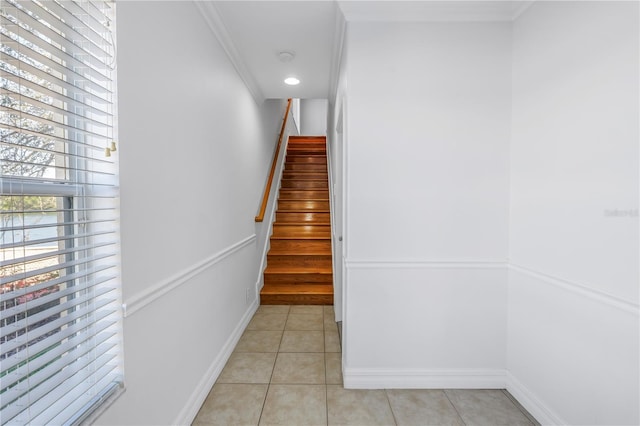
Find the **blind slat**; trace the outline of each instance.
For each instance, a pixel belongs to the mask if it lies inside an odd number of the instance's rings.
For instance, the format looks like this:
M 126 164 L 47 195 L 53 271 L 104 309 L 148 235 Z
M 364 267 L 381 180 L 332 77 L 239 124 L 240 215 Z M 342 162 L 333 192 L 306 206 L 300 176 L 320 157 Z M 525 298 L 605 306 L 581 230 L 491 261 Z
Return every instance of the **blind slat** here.
M 91 313 L 93 309 L 85 307 L 83 307 L 68 315 L 64 316 L 57 320 L 50 322 L 43 326 L 36 328 L 37 332 L 29 333 L 29 332 L 5 343 L 0 344 L 0 348 L 2 348 L 2 353 L 7 353 L 23 346 L 38 337 L 41 337 L 54 330 L 74 321 L 82 320 L 82 317 Z M 109 304 L 111 301 L 107 300 L 97 304 L 101 307 Z M 53 341 L 57 341 L 55 337 Z
M 90 150 L 97 151 L 101 153 L 104 152 L 105 145 L 92 145 L 92 144 L 80 141 L 74 141 L 44 134 L 27 129 L 17 129 L 0 123 L 0 131 L 7 133 L 7 135 L 3 136 L 5 140 L 8 139 L 8 132 L 12 132 L 16 135 L 30 135 L 28 136 L 38 137 L 49 140 L 54 143 L 59 143 L 66 144 L 70 146 L 79 146 L 86 150 Z M 96 158 L 98 159 L 103 162 L 113 164 L 113 160 L 105 160 L 102 158 Z M 91 157 L 92 162 L 97 159 L 92 157 Z M 3 140 L 2 143 L 9 143 Z
M 49 119 L 41 116 L 35 113 L 20 109 L 6 104 L 4 107 L 6 111 L 10 111 L 14 112 L 16 119 L 24 120 L 25 119 L 29 119 L 40 124 L 47 124 L 57 130 L 63 130 L 76 133 L 77 134 L 87 136 L 104 140 L 108 140 L 112 139 L 109 135 L 98 133 L 75 126 L 63 123 L 57 120 Z M 18 130 L 23 129 L 23 126 L 13 125 L 6 123 L 4 124 L 10 129 L 12 128 Z M 52 133 L 36 132 L 46 136 Z M 99 127 L 105 127 L 103 123 Z
M 22 288 L 3 294 L 3 301 L 23 296 L 32 292 L 44 290 L 70 280 L 85 279 L 90 276 L 114 267 L 114 264 L 104 264 L 106 265 L 95 266 L 91 268 L 88 268 L 82 271 L 68 274 L 67 275 L 26 288 Z M 111 275 L 109 279 L 114 278 Z
M 49 111 L 54 111 L 60 114 L 64 114 L 78 120 L 84 120 L 90 124 L 102 127 L 108 127 L 111 125 L 105 119 L 101 121 L 97 120 L 96 117 L 90 117 L 86 114 L 78 113 L 77 110 L 73 112 L 61 107 L 43 102 L 37 99 L 24 94 L 21 94 L 13 90 L 4 88 L 0 90 L 0 94 L 5 95 L 7 99 L 11 99 L 20 104 L 20 108 L 38 108 Z
M 75 58 L 67 52 L 39 37 L 35 34 L 20 27 L 9 19 L 7 16 L 0 15 L 2 25 L 7 29 L 2 35 L 2 44 L 14 49 L 18 46 L 24 46 L 24 48 L 29 49 L 29 53 L 34 59 L 43 64 L 48 65 L 55 69 L 61 69 L 69 67 L 74 67 L 70 72 L 76 75 L 93 79 L 94 81 L 104 83 L 110 80 L 107 74 L 102 72 Z M 50 51 L 47 56 L 43 55 L 40 51 Z M 31 45 L 25 45 L 23 41 L 28 41 Z M 78 73 L 81 69 L 83 74 Z
M 48 149 L 30 146 L 22 144 L 9 142 L 5 140 L 0 140 L 0 145 L 4 145 L 15 149 L 22 148 L 35 151 L 41 152 L 45 154 L 50 154 L 62 156 L 66 156 L 70 158 L 74 158 L 107 164 L 111 164 L 113 162 L 111 161 L 99 158 L 94 158 L 90 156 L 56 150 L 54 149 Z
M 106 110 L 79 100 L 74 99 L 59 91 L 56 91 L 49 87 L 44 86 L 36 82 L 25 79 L 21 79 L 14 70 L 0 68 L 0 70 L 4 75 L 0 74 L 0 82 L 2 82 L 4 88 L 8 86 L 7 82 L 11 81 L 17 83 L 21 88 L 21 90 L 28 89 L 39 93 L 44 96 L 48 96 L 60 103 L 64 103 L 69 109 L 74 108 L 81 108 L 84 110 L 106 117 L 112 117 L 112 113 Z M 101 102 L 101 107 L 106 109 L 109 105 Z M 11 77 L 10 79 L 6 77 Z
M 8 54 L 0 50 L 0 60 L 6 64 L 11 65 L 14 69 L 5 65 L 5 78 L 12 80 L 16 77 L 23 79 L 19 74 L 21 72 L 27 73 L 44 81 L 38 85 L 43 88 L 46 84 L 53 85 L 63 90 L 74 92 L 78 92 L 84 89 L 83 84 L 94 86 L 96 84 L 87 79 L 77 79 L 70 82 L 61 79 L 49 72 L 44 71 L 32 64 Z M 92 92 L 82 91 L 83 97 L 102 104 L 108 104 L 109 100 L 107 96 L 111 94 L 102 89 Z M 101 96 L 96 93 L 104 93 L 105 95 Z M 60 91 L 55 91 L 52 93 L 60 93 Z
M 104 31 L 109 31 L 104 26 L 102 22 L 97 21 L 92 15 L 82 8 L 72 2 L 66 2 L 62 5 L 54 2 L 45 3 L 46 9 L 52 12 L 59 17 L 66 25 L 71 27 L 76 34 L 85 40 L 91 43 L 95 48 L 100 49 L 99 57 L 105 54 L 111 57 L 112 52 L 103 46 L 111 46 L 111 40 L 102 36 L 95 28 L 98 28 Z M 77 17 L 77 13 L 89 18 L 89 22 L 84 22 Z M 86 32 L 80 32 L 80 28 L 86 29 Z
M 30 401 L 37 401 L 29 405 L 30 416 L 38 415 L 51 405 L 51 396 L 47 395 L 58 387 L 72 389 L 80 382 L 71 380 L 77 373 L 76 380 L 83 380 L 90 376 L 91 372 L 84 372 L 82 369 L 93 362 L 85 358 L 80 358 L 76 360 L 75 368 L 62 369 L 42 384 L 25 393 L 19 398 L 10 401 L 13 403 L 2 411 L 4 417 L 9 420 L 16 416 L 25 409 L 22 403 Z M 107 351 L 113 347 L 113 344 L 103 344 L 96 347 L 96 352 L 100 353 L 99 357 L 105 357 L 105 363 L 116 355 L 106 354 Z M 55 366 L 51 366 L 50 370 L 54 370 Z
M 112 311 L 105 310 L 95 313 L 95 321 L 92 323 L 83 323 L 79 322 L 72 324 L 68 324 L 66 328 L 59 332 L 58 340 L 53 342 L 45 340 L 42 340 L 30 346 L 29 347 L 31 355 L 29 357 L 15 356 L 7 358 L 2 361 L 2 371 L 6 372 L 23 363 L 33 357 L 47 350 L 52 346 L 56 346 L 59 342 L 68 338 L 95 324 L 98 324 L 102 321 L 112 316 L 117 311 L 111 310 Z M 111 319 L 112 324 L 116 324 L 117 320 Z
M 4 232 L 23 231 L 27 231 L 31 230 L 40 229 L 55 228 L 63 226 L 72 226 L 79 225 L 81 226 L 107 222 L 111 222 L 115 219 L 109 218 L 103 219 L 89 220 L 69 221 L 65 221 L 47 224 L 22 225 L 7 227 L 0 227 L 0 233 Z
M 78 402 L 78 398 L 83 397 L 82 400 L 88 400 L 87 390 L 95 387 L 90 385 L 92 376 L 97 379 L 107 376 L 115 367 L 109 363 L 115 358 L 115 354 L 105 353 L 94 362 L 87 366 L 96 366 L 95 370 L 90 368 L 78 369 L 76 375 L 70 377 L 62 383 L 56 388 L 47 393 L 44 397 L 39 399 L 37 403 L 32 405 L 31 411 L 31 415 L 39 414 L 33 422 L 39 424 L 54 424 L 48 419 L 62 406 L 65 410 L 73 401 Z M 71 413 L 63 413 L 60 417 L 65 418 Z M 59 394 L 60 398 L 53 398 L 51 394 Z
M 115 366 L 113 363 L 101 368 L 99 373 L 93 375 L 101 378 L 92 390 L 84 381 L 72 391 L 66 394 L 55 402 L 52 406 L 56 405 L 77 412 L 70 420 L 63 411 L 56 417 L 41 422 L 41 416 L 34 419 L 34 424 L 62 424 L 66 421 L 67 425 L 82 425 L 86 423 L 85 420 L 88 418 L 93 407 L 97 407 L 112 395 L 122 388 L 121 384 L 117 382 L 117 378 L 113 372 Z M 91 392 L 91 399 L 87 401 L 77 397 L 86 392 Z M 93 389 L 102 389 L 98 393 Z
M 7 267 L 19 264 L 26 264 L 51 258 L 67 254 L 71 254 L 91 249 L 103 248 L 109 246 L 116 245 L 117 241 L 107 241 L 96 244 L 74 247 L 62 250 L 47 251 L 43 251 L 40 253 L 15 259 L 2 259 L 2 267 Z
M 65 269 L 82 265 L 104 259 L 110 257 L 114 257 L 117 253 L 109 253 L 93 256 L 89 256 L 74 260 L 57 264 L 27 272 L 23 272 L 15 276 L 6 277 L 1 279 L 0 285 L 2 285 L 20 280 L 25 280 L 29 278 Z
M 84 343 L 89 339 L 94 337 L 101 343 L 114 335 L 112 332 L 102 333 L 104 329 L 113 324 L 113 322 L 104 322 L 101 324 L 95 324 L 95 329 L 93 334 L 89 333 L 79 333 L 54 347 L 46 352 L 32 356 L 33 360 L 14 369 L 3 370 L 6 372 L 4 376 L 0 378 L 0 389 L 4 389 L 9 387 L 24 379 L 30 374 L 30 371 L 36 371 L 45 366 L 57 358 L 72 350 L 75 347 Z
M 85 46 L 81 46 L 73 43 L 74 38 L 67 38 L 48 27 L 41 21 L 36 19 L 23 10 L 21 7 L 16 7 L 16 2 L 13 0 L 3 0 L 12 5 L 12 11 L 17 12 L 14 17 L 17 21 L 26 25 L 60 46 L 70 51 L 75 51 L 81 54 L 84 53 L 88 60 L 95 60 L 95 65 L 99 67 L 104 60 L 99 59 L 104 54 L 106 58 L 110 59 L 110 53 L 100 49 L 101 53 L 91 46 L 92 50 L 88 50 Z M 79 41 L 85 37 L 75 31 L 72 28 L 63 24 L 61 28 L 78 36 L 75 40 Z M 33 2 L 29 7 L 35 9 L 36 13 L 42 20 L 46 16 L 37 13 L 43 10 Z M 50 25 L 55 25 L 55 22 L 49 22 Z M 45 14 L 51 16 L 47 11 Z M 71 33 L 68 37 L 72 37 Z M 26 31 L 22 26 L 21 28 Z
M 33 309 L 61 299 L 70 295 L 87 290 L 103 282 L 113 278 L 114 277 L 105 277 L 105 278 L 88 282 L 83 284 L 70 286 L 65 289 L 58 289 L 53 286 L 47 287 L 52 291 L 47 294 L 36 299 L 27 300 L 26 302 L 17 304 L 12 308 L 6 309 L 2 312 L 2 319 L 6 320 Z M 11 326 L 4 326 L 0 328 L 0 338 L 5 337 L 8 335 L 17 333 L 29 327 L 33 324 L 49 317 L 66 309 L 64 304 L 59 304 L 52 308 L 43 310 L 34 315 L 30 315 L 21 320 L 10 322 Z M 75 297 L 74 302 L 69 307 L 75 306 Z M 104 257 L 110 257 L 113 255 Z

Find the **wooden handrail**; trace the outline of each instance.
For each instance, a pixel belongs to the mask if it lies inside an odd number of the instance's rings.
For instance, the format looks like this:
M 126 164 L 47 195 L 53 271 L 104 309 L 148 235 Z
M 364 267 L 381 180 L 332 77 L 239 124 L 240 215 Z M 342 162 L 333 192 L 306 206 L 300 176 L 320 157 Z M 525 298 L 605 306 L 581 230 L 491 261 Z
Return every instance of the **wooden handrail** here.
M 264 194 L 263 195 L 261 206 L 258 214 L 255 218 L 255 222 L 262 222 L 264 218 L 265 213 L 269 197 L 271 187 L 276 168 L 283 137 L 286 126 L 291 105 L 293 99 L 289 98 L 279 137 L 276 150 L 273 159 L 270 172 Z

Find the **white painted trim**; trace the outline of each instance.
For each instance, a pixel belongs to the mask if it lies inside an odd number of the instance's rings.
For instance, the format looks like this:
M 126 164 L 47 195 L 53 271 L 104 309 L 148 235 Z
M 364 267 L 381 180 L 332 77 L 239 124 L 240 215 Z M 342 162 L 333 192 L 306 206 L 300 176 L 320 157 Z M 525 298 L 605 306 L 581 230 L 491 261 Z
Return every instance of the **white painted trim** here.
M 520 265 L 509 263 L 510 270 L 539 280 L 556 287 L 561 288 L 570 292 L 616 308 L 632 314 L 636 316 L 640 316 L 640 306 L 637 304 L 580 284 L 573 282 L 554 276 Z M 509 281 L 511 286 L 511 279 Z
M 506 389 L 541 425 L 565 425 L 569 424 L 560 418 L 551 408 L 547 406 L 534 394 L 528 389 L 510 373 L 507 373 L 507 380 Z
M 346 21 L 340 8 L 336 2 L 335 7 L 335 23 L 333 44 L 330 67 L 329 94 L 328 98 L 334 105 L 337 98 L 337 91 L 344 44 L 344 40 L 346 31 Z
M 209 27 L 217 39 L 241 78 L 244 82 L 257 104 L 260 105 L 264 102 L 265 98 L 255 79 L 249 71 L 233 41 L 226 27 L 220 14 L 216 8 L 214 2 L 194 0 L 194 4 L 201 13 Z
M 505 389 L 507 382 L 507 372 L 502 369 L 402 369 L 349 368 L 345 367 L 343 373 L 344 387 L 350 389 Z
M 191 395 L 187 402 L 172 424 L 177 425 L 187 425 L 192 423 L 229 358 L 248 324 L 258 308 L 258 302 L 254 301 L 228 339 L 218 355 L 213 361 Z
M 253 234 L 240 241 L 197 263 L 186 268 L 170 277 L 155 284 L 136 294 L 130 298 L 122 305 L 124 317 L 129 317 L 141 309 L 178 287 L 187 282 L 192 278 L 223 260 L 229 256 L 249 245 L 255 241 L 257 235 Z
M 469 261 L 455 260 L 415 260 L 411 259 L 401 260 L 356 260 L 346 259 L 345 261 L 347 268 L 354 269 L 502 269 L 507 268 L 508 262 L 497 260 L 493 261 L 489 260 L 473 260 Z

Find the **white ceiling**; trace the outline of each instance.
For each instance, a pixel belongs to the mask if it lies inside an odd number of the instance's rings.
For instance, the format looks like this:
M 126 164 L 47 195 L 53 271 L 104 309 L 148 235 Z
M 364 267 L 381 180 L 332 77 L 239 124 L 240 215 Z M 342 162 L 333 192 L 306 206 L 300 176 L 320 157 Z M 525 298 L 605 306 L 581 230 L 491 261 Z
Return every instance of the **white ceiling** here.
M 335 1 L 294 0 L 282 1 L 260 0 L 251 1 L 237 0 L 196 2 L 200 9 L 254 96 L 259 101 L 268 98 L 329 98 L 336 69 L 345 21 L 398 21 L 402 22 L 457 21 L 511 21 L 531 4 L 533 0 L 497 1 L 475 0 L 404 1 L 394 0 L 371 1 L 365 0 Z M 295 52 L 295 57 L 291 62 L 282 63 L 277 54 L 283 51 Z M 297 86 L 288 86 L 282 81 L 289 76 L 297 76 L 302 82 Z

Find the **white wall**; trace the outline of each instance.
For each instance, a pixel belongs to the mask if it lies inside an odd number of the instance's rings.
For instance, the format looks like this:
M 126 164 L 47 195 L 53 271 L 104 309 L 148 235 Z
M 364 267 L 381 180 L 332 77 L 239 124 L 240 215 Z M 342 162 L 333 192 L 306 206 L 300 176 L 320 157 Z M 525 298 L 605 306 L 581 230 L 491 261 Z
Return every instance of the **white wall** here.
M 292 101 L 291 109 L 292 113 L 292 118 L 296 129 L 299 133 L 300 127 L 300 101 L 302 101 L 298 98 L 293 98 Z
M 509 308 L 508 327 L 508 368 L 513 380 L 510 391 L 543 423 L 591 424 L 639 424 L 638 284 L 639 280 L 638 217 L 639 42 L 637 2 L 537 2 L 514 23 L 513 112 L 511 155 L 511 191 Z
M 348 87 L 344 96 L 348 98 L 348 138 L 346 144 L 345 302 L 345 385 L 352 387 L 500 387 L 504 382 L 506 362 L 506 274 L 508 214 L 508 153 L 510 110 L 510 23 L 354 23 L 348 24 Z
M 328 103 L 328 99 L 301 99 L 300 104 L 300 115 L 301 129 L 300 134 L 310 136 L 322 136 L 327 135 L 327 123 Z
M 258 271 L 255 216 L 284 111 L 283 102 L 273 100 L 258 107 L 193 2 L 118 2 L 119 155 L 121 168 L 121 207 L 123 298 L 127 308 L 124 324 L 124 354 L 126 391 L 98 420 L 97 424 L 185 424 L 192 420 L 257 304 L 255 289 Z

